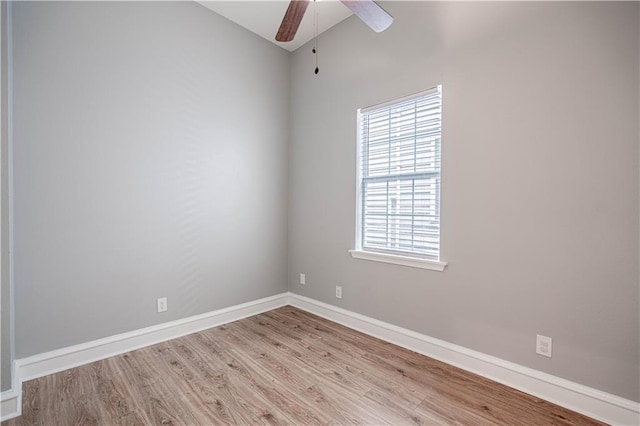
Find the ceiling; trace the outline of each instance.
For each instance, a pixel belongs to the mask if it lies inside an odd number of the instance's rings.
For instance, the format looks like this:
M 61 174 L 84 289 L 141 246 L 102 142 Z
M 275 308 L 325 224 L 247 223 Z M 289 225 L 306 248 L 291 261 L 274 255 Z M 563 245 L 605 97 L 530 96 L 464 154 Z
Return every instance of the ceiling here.
M 197 2 L 258 35 L 289 51 L 293 51 L 313 38 L 314 34 L 313 16 L 314 7 L 317 7 L 318 21 L 318 33 L 322 33 L 351 15 L 351 11 L 337 0 L 318 0 L 309 5 L 293 42 L 275 42 L 275 36 L 288 6 L 289 0 L 244 0 L 204 1 L 196 0 Z

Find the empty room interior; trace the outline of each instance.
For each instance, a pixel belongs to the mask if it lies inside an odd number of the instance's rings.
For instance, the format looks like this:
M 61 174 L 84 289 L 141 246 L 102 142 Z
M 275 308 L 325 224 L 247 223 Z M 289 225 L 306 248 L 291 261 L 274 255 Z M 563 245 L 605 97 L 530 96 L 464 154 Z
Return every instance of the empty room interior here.
M 237 1 L 2 1 L 1 5 L 1 269 L 1 417 L 3 425 L 130 424 L 228 424 L 557 425 L 640 425 L 640 2 L 486 2 L 287 0 Z

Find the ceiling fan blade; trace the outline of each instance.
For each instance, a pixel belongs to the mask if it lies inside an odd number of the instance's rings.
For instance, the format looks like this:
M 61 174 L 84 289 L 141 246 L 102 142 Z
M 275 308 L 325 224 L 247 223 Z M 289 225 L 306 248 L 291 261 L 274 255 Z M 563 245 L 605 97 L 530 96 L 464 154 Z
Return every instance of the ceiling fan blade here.
M 357 16 L 375 32 L 381 32 L 387 29 L 393 21 L 393 17 L 372 0 L 340 0 L 346 6 Z
M 276 36 L 276 41 L 285 42 L 293 40 L 300 24 L 310 0 L 291 0 L 284 16 L 280 27 Z

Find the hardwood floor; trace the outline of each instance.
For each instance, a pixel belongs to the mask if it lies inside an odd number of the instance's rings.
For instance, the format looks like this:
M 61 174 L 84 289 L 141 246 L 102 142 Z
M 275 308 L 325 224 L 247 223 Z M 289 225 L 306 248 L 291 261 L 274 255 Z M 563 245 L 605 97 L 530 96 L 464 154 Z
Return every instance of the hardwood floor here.
M 222 326 L 24 383 L 23 388 L 23 415 L 2 425 L 141 424 L 235 424 L 260 423 L 309 425 L 313 424 L 474 425 L 593 425 L 600 423 L 576 413 L 470 373 L 365 335 L 292 307 L 286 307 Z

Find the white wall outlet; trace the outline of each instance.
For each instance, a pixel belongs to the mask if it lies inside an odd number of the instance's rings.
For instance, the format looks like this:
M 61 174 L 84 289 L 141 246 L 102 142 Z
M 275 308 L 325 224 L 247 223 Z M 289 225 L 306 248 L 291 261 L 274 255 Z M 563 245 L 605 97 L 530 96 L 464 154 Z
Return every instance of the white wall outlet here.
M 545 336 L 537 335 L 536 342 L 536 353 L 543 356 L 550 357 L 552 356 L 552 338 Z
M 157 311 L 158 313 L 167 311 L 168 308 L 167 297 L 162 297 L 164 298 L 158 298 L 157 301 Z
M 342 287 L 340 286 L 336 286 L 335 290 L 335 294 L 336 298 L 341 299 L 342 299 Z
M 300 273 L 300 284 L 302 285 L 306 285 L 306 275 L 304 273 Z

